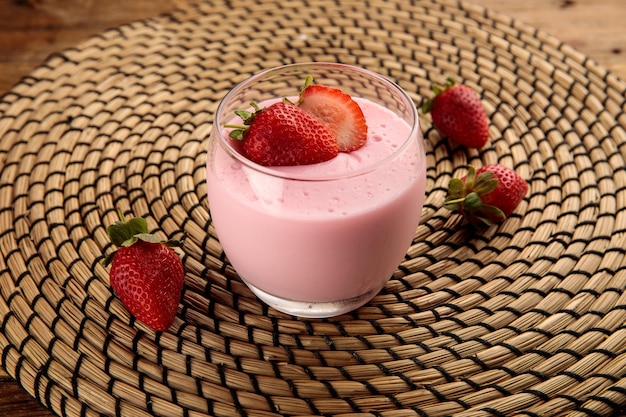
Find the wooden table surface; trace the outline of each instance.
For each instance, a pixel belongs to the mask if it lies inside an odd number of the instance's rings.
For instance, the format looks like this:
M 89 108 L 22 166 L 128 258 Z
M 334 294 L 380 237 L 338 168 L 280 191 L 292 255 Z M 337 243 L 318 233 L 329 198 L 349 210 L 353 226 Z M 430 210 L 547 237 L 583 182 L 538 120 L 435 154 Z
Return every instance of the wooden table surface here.
M 156 16 L 192 4 L 194 0 L 0 0 L 0 96 L 9 90 L 35 67 L 43 62 L 49 54 L 75 45 L 90 36 L 111 28 L 137 20 Z M 578 50 L 626 81 L 626 7 L 626 0 L 473 0 L 474 3 L 516 18 L 554 36 Z M 23 417 L 50 417 L 55 414 L 47 410 L 21 388 L 4 369 L 0 368 L 0 416 Z

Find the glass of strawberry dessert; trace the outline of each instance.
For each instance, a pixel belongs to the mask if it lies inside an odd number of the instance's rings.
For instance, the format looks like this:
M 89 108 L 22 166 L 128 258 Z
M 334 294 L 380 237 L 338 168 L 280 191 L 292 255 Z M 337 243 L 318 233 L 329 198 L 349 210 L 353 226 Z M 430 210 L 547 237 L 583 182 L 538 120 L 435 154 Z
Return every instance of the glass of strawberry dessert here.
M 264 71 L 235 86 L 223 99 L 217 110 L 210 140 L 207 164 L 207 187 L 212 221 L 226 255 L 241 278 L 262 301 L 280 311 L 302 317 L 331 317 L 351 311 L 367 303 L 382 289 L 406 254 L 418 226 L 425 194 L 425 152 L 416 106 L 400 87 L 380 75 L 358 67 L 331 63 L 309 63 L 288 65 Z

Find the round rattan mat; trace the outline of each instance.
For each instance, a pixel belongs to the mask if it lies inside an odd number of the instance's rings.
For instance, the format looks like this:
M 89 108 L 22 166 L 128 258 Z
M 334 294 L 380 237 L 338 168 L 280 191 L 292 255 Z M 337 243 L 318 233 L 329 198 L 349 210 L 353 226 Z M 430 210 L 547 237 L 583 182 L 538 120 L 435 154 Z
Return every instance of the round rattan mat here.
M 626 403 L 626 84 L 550 36 L 511 19 L 461 1 L 215 0 L 167 15 L 113 29 L 50 58 L 0 100 L 0 362 L 23 387 L 47 407 L 62 416 L 297 416 L 312 415 L 335 416 L 602 416 L 620 413 Z M 328 320 L 300 320 L 266 308 L 241 283 L 223 255 L 211 223 L 205 183 L 205 150 L 216 104 L 233 84 L 266 67 L 309 60 L 345 62 L 365 67 L 397 81 L 419 102 L 430 95 L 430 86 L 451 76 L 479 91 L 490 116 L 490 145 L 478 151 L 452 145 L 434 130 L 427 115 L 423 120 L 428 157 L 427 200 L 408 256 L 381 294 L 357 312 Z M 128 215 L 145 216 L 152 231 L 167 237 L 187 236 L 182 253 L 187 279 L 177 319 L 169 332 L 157 333 L 131 318 L 109 287 L 107 270 L 100 263 L 110 247 L 104 228 L 117 219 L 117 207 Z M 477 232 L 441 207 L 449 178 L 463 175 L 467 166 L 497 162 L 513 167 L 529 182 L 530 192 L 515 214 L 498 226 Z

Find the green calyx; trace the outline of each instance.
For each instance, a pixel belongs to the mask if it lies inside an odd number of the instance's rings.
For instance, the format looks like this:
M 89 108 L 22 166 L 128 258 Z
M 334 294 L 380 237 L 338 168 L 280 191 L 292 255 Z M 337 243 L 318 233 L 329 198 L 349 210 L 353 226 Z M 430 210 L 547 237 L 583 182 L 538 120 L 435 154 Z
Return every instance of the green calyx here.
M 498 207 L 484 203 L 481 197 L 495 190 L 499 182 L 498 178 L 494 178 L 492 172 L 484 172 L 476 176 L 476 169 L 470 165 L 465 181 L 455 178 L 450 180 L 448 188 L 448 194 L 444 202 L 444 207 L 449 210 L 461 212 L 469 222 L 475 225 L 483 225 L 490 226 L 496 221 L 504 220 L 505 215 Z
M 231 138 L 239 141 L 243 141 L 245 137 L 245 133 L 248 131 L 250 126 L 256 117 L 258 113 L 262 110 L 255 102 L 251 102 L 250 105 L 254 110 L 253 112 L 246 110 L 235 110 L 235 114 L 242 119 L 242 124 L 225 124 L 224 127 L 233 129 L 229 134 L 230 139 Z
M 140 217 L 135 217 L 126 221 L 122 212 L 118 210 L 120 220 L 110 225 L 107 229 L 107 233 L 112 243 L 118 247 L 130 247 L 138 241 L 143 241 L 151 243 L 160 243 L 170 247 L 178 247 L 182 246 L 182 241 L 178 240 L 164 240 L 153 234 L 148 233 L 147 223 L 145 219 Z M 116 252 L 112 252 L 104 258 L 103 265 L 107 266 L 111 263 Z
M 421 109 L 422 113 L 425 114 L 429 113 L 431 110 L 435 100 L 441 93 L 451 87 L 455 84 L 454 80 L 450 77 L 448 77 L 444 86 L 432 85 L 432 91 L 434 92 L 434 96 L 429 99 L 425 99 L 422 104 Z

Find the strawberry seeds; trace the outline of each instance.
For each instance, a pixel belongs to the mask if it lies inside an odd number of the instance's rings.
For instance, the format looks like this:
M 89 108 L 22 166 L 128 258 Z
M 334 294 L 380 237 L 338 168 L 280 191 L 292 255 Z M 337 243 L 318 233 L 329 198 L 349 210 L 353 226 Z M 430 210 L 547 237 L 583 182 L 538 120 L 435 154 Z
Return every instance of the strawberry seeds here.
M 315 164 L 332 159 L 340 152 L 351 152 L 363 146 L 367 138 L 367 125 L 361 108 L 351 97 L 337 88 L 312 84 L 312 77 L 308 77 L 295 104 L 286 98 L 265 108 L 259 108 L 257 104 L 251 103 L 254 111 L 240 110 L 235 112 L 243 121 L 242 125 L 229 124 L 225 126 L 235 129 L 230 134 L 231 139 L 242 141 L 243 155 L 256 163 L 266 166 L 285 166 Z

